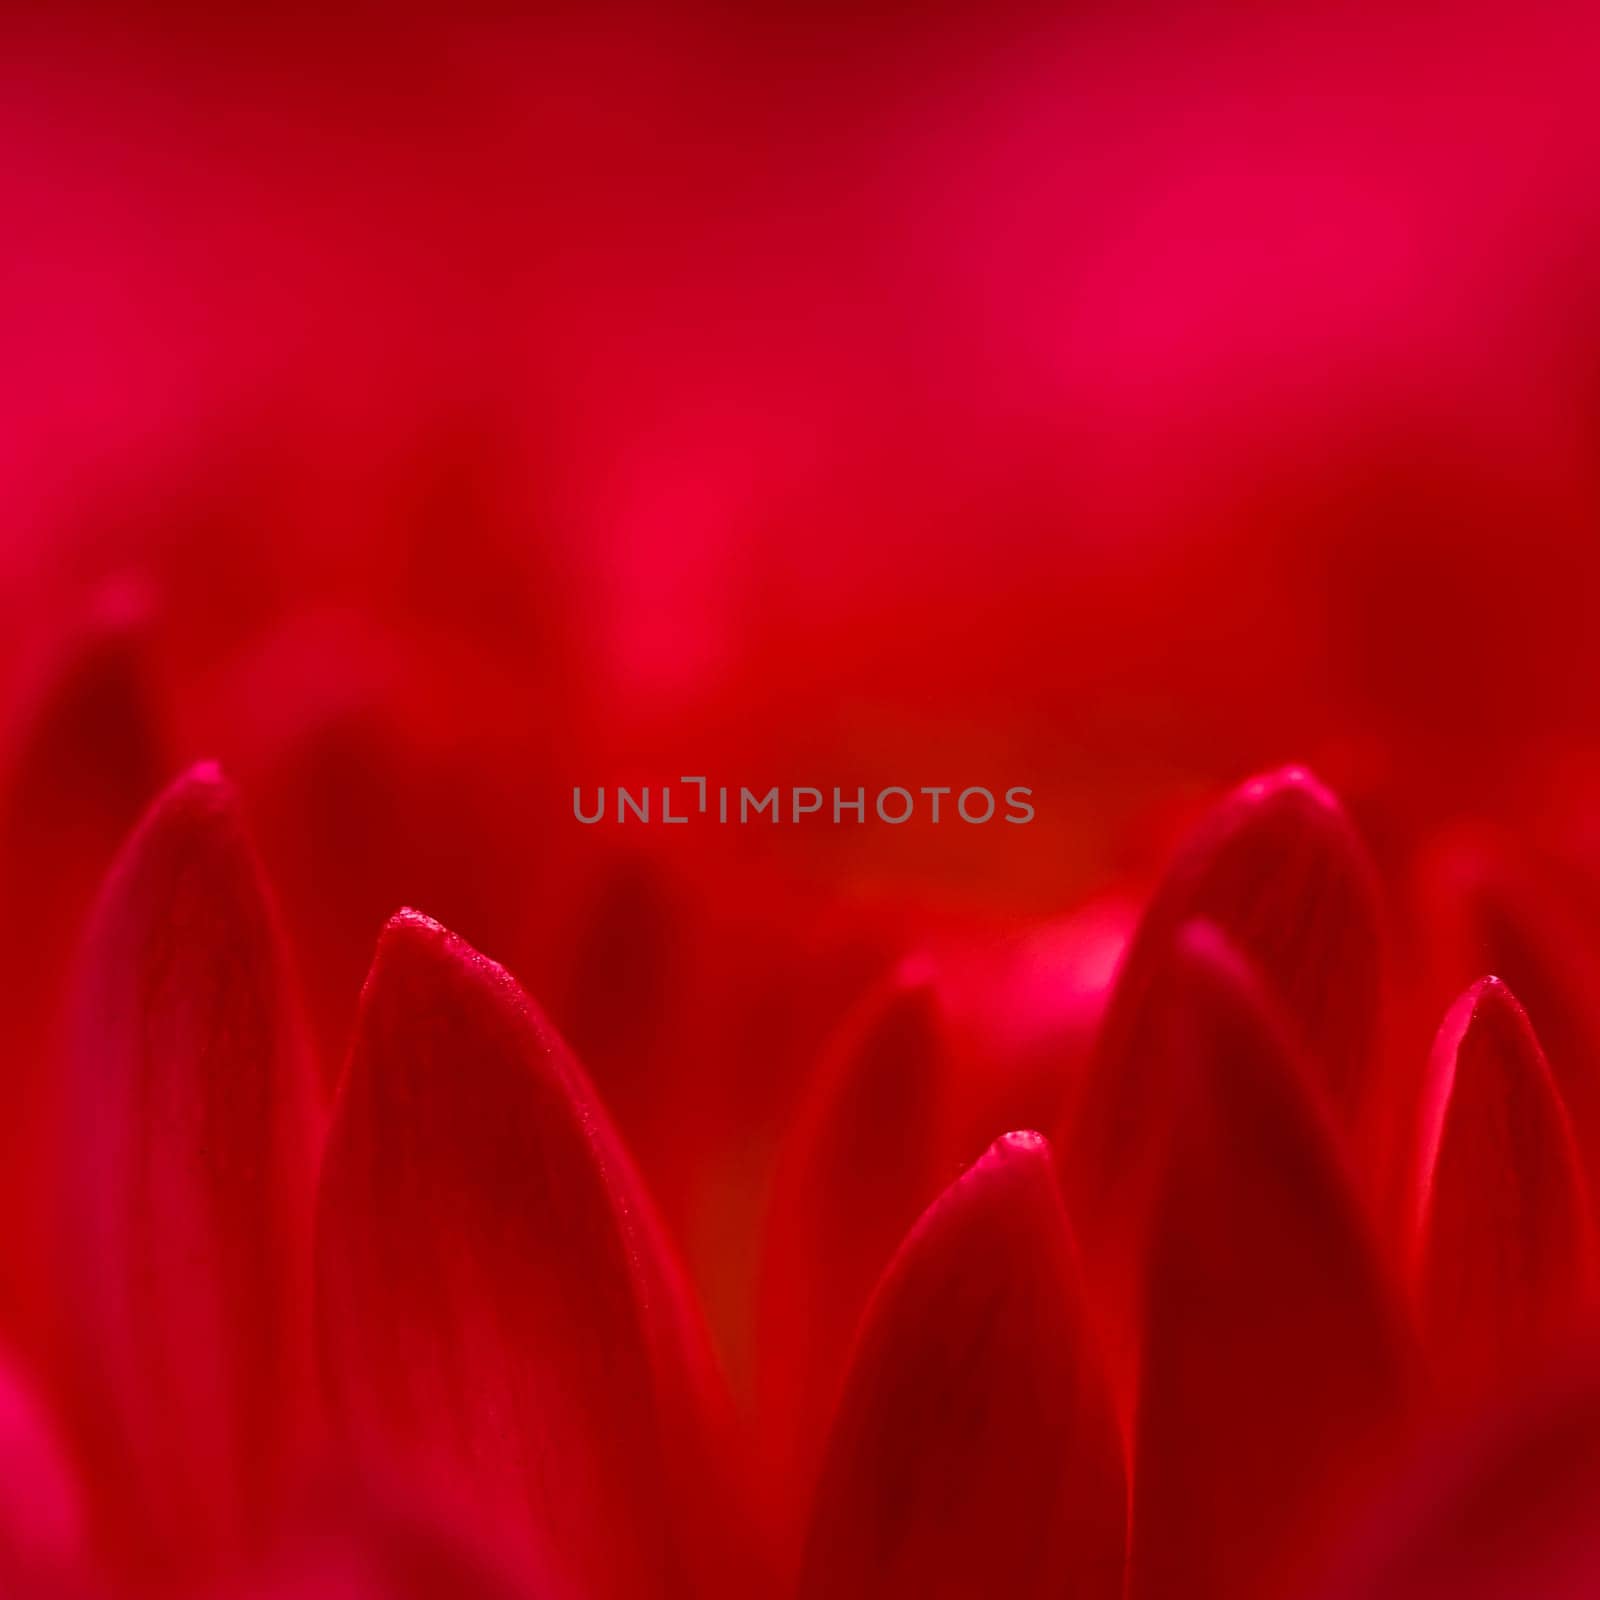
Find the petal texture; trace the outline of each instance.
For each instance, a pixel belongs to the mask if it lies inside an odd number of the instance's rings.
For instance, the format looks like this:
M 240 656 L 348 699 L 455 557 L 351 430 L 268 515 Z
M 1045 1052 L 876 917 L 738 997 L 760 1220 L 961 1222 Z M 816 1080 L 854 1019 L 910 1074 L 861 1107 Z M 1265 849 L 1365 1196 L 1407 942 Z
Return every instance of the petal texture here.
M 270 906 L 230 788 L 210 766 L 187 773 L 155 804 L 114 867 L 88 937 L 73 1016 L 63 1156 L 67 1184 L 62 1259 L 83 1392 L 83 1422 L 115 1535 L 139 1556 L 163 1565 L 227 1547 L 251 1533 L 278 1491 L 304 1434 L 309 1381 L 308 1249 L 316 1134 L 313 1079 Z
M 1595 1262 L 1587 1199 L 1571 1122 L 1528 1018 L 1505 984 L 1491 977 L 1471 987 L 1448 1012 L 1433 1049 L 1425 1100 L 1414 1218 L 1418 1301 L 1430 1358 L 1452 1389 L 1468 1391 L 1518 1375 L 1577 1331 L 1594 1304 Z
M 1248 968 L 1213 927 L 1195 923 L 1180 936 L 1187 1029 L 1172 1045 L 1184 1067 L 1183 1092 L 1150 1247 L 1138 1411 L 1131 1594 L 1134 1600 L 1238 1600 L 1276 1592 L 1296 1556 L 1384 1458 L 1392 1429 L 1405 1408 L 1411 1364 L 1406 1332 L 1324 1118 L 1302 1085 L 1302 1071 Z
M 331 1402 L 351 1448 L 377 1481 L 399 1473 L 422 1485 L 449 1514 L 470 1518 L 494 1540 L 520 1542 L 524 1558 L 590 1597 L 718 1594 L 740 1532 L 721 1498 L 717 1380 L 698 1317 L 635 1175 L 588 1082 L 543 1017 L 507 973 L 429 919 L 406 911 L 387 925 L 368 981 L 328 1149 L 320 1200 L 317 1249 L 318 1333 Z
M 800 1585 L 802 1600 L 913 1596 L 953 1600 L 993 1594 L 1012 1600 L 1112 1600 L 1123 1592 L 1126 1504 L 1122 1448 L 1084 1313 L 1075 1255 L 1047 1143 L 1036 1134 L 1005 1136 L 924 1215 L 892 1263 L 867 1313 L 838 1411 L 818 1490 Z

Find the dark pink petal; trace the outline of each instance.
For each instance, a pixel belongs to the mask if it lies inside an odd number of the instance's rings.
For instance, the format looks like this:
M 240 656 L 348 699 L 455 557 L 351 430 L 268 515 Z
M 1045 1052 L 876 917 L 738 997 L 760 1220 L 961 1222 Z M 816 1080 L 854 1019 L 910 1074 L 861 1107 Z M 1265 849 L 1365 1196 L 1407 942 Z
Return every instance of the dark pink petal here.
M 1365 849 L 1335 797 L 1301 768 L 1287 768 L 1243 784 L 1210 814 L 1173 862 L 1136 932 L 1119 973 L 1083 1098 L 1061 1152 L 1070 1195 L 1092 1246 L 1101 1210 L 1135 1208 L 1150 1151 L 1147 1112 L 1167 1094 L 1163 1054 L 1155 1046 L 1174 942 L 1183 924 L 1198 917 L 1216 925 L 1259 975 L 1342 1123 L 1353 1128 L 1363 1116 L 1380 1001 L 1380 918 L 1375 876 Z
M 894 1252 L 940 1187 L 938 1122 L 949 1047 L 930 972 L 923 963 L 905 965 L 858 1008 L 820 1061 L 780 1155 L 769 1218 L 762 1285 L 760 1348 L 764 1426 L 794 1453 L 790 1464 L 804 1471 L 822 1440 L 861 1312 Z
M 1413 1216 L 1417 1294 L 1429 1355 L 1450 1385 L 1469 1388 L 1518 1376 L 1576 1330 L 1594 1303 L 1595 1259 L 1586 1195 L 1570 1120 L 1528 1019 L 1506 985 L 1491 977 L 1472 986 L 1448 1012 L 1434 1046 L 1424 1101 Z
M 801 1600 L 881 1600 L 885 1597 L 950 1600 L 992 1595 L 1012 1600 L 1118 1600 L 1125 1573 L 1126 1494 L 1123 1451 L 1085 1315 L 1075 1253 L 1047 1142 L 1033 1133 L 1003 1137 L 925 1213 L 888 1269 L 864 1321 L 821 1474 L 803 1567 Z
M 1137 1426 L 1132 1600 L 1239 1600 L 1274 1592 L 1343 1501 L 1383 1461 L 1391 1430 L 1405 1409 L 1411 1364 L 1408 1338 L 1324 1116 L 1302 1086 L 1302 1068 L 1252 974 L 1215 928 L 1194 923 L 1178 937 L 1186 1034 L 1170 1046 L 1184 1070 L 1150 1248 Z
M 272 912 L 230 788 L 211 766 L 188 772 L 162 796 L 124 849 L 108 881 L 87 939 L 72 1017 L 62 1158 L 67 1189 L 61 1255 L 83 1428 L 97 1468 L 98 1510 L 112 1536 L 159 1565 L 203 1558 L 256 1530 L 303 1441 L 309 1394 L 309 1224 L 316 1142 L 314 1084 Z
M 1314 1600 L 1590 1600 L 1600 1592 L 1600 1378 L 1591 1361 L 1584 1370 L 1525 1386 L 1510 1410 L 1481 1424 L 1467 1437 L 1450 1439 L 1429 1454 L 1341 1551 L 1332 1580 L 1314 1587 Z
M 385 929 L 365 992 L 325 1162 L 317 1238 L 318 1326 L 329 1395 L 350 1446 L 375 1482 L 398 1476 L 417 1482 L 450 1514 L 470 1518 L 492 1538 L 519 1540 L 525 1555 L 589 1598 L 724 1593 L 742 1530 L 723 1499 L 718 1380 L 696 1311 L 630 1164 L 586 1079 L 541 1014 L 507 973 L 429 919 L 404 911 Z

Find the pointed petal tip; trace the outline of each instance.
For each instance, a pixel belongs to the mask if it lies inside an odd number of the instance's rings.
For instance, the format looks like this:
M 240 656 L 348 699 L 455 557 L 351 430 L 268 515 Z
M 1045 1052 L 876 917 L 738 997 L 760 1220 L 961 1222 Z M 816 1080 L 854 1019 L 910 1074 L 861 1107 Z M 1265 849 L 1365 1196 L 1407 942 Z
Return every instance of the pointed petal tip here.
M 1048 1171 L 1053 1161 L 1053 1154 L 1049 1140 L 1041 1133 L 1031 1130 L 1017 1130 L 1003 1135 L 996 1139 L 982 1159 L 1010 1165 L 1034 1165 Z
M 1253 814 L 1259 821 L 1268 818 L 1282 819 L 1279 825 L 1303 827 L 1314 833 L 1354 834 L 1354 824 L 1342 800 L 1334 790 L 1303 765 L 1289 765 L 1248 778 L 1236 788 L 1224 808 Z
M 1065 1223 L 1065 1204 L 1056 1170 L 1054 1149 L 1044 1136 L 1031 1130 L 1018 1130 L 1000 1136 L 926 1209 L 901 1251 L 910 1246 L 911 1239 L 948 1225 L 953 1218 L 986 1212 L 995 1207 L 1034 1219 L 1048 1230 Z
M 966 1176 L 998 1192 L 1002 1186 L 1019 1197 L 1027 1196 L 1033 1205 L 1044 1205 L 1051 1214 L 1064 1209 L 1065 1204 L 1056 1167 L 1056 1153 L 1051 1143 L 1044 1135 L 1032 1130 L 1017 1130 L 997 1138 Z
M 226 776 L 220 763 L 214 759 L 203 759 L 194 763 L 177 776 L 158 800 L 158 804 L 182 796 L 204 796 L 231 806 L 237 802 L 237 793 L 230 779 Z
M 1321 809 L 1342 814 L 1343 807 L 1335 792 L 1304 765 L 1295 763 L 1247 778 L 1237 791 L 1241 798 L 1257 803 L 1280 801 L 1307 802 Z
M 171 779 L 151 803 L 147 816 L 160 815 L 172 810 L 197 807 L 201 809 L 233 808 L 237 803 L 237 792 L 217 761 L 213 759 L 195 761 Z
M 142 856 L 154 845 L 169 848 L 242 849 L 254 860 L 254 849 L 246 842 L 248 837 L 238 792 L 215 760 L 202 760 L 185 769 L 157 794 L 124 842 L 120 859 L 124 865 Z
M 548 1025 L 514 975 L 448 926 L 414 907 L 404 906 L 391 915 L 380 932 L 367 982 L 369 988 L 379 976 L 397 970 L 413 972 L 424 969 L 474 976 L 487 981 L 513 1000 L 518 1010 L 533 1013 L 543 1029 Z
M 1453 1081 L 1460 1047 L 1473 1030 L 1490 1030 L 1504 1049 L 1526 1057 L 1542 1057 L 1543 1051 L 1525 1008 L 1504 980 L 1492 973 L 1476 980 L 1460 993 L 1447 1010 L 1436 1035 L 1434 1048 L 1435 1076 L 1442 1070 L 1447 1081 Z
M 442 944 L 454 938 L 443 924 L 414 907 L 402 906 L 387 919 L 380 935 L 380 946 L 391 941 L 405 942 L 410 941 L 430 945 Z
M 1473 1013 L 1483 1010 L 1506 1014 L 1526 1022 L 1525 1009 L 1508 984 L 1496 974 L 1489 974 L 1470 985 L 1461 999 L 1470 1002 Z

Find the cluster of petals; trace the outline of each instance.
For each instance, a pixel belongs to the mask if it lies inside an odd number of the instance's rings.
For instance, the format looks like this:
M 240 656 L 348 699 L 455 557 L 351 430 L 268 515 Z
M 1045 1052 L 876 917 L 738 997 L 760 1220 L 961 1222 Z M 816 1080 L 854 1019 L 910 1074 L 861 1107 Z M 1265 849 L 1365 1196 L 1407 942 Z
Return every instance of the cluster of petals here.
M 1035 1066 L 998 1093 L 960 1037 L 937 962 L 894 960 L 838 1009 L 770 1148 L 740 1305 L 708 1317 L 706 1273 L 687 1270 L 673 1195 L 685 1171 L 741 1147 L 736 1111 L 696 1102 L 693 1079 L 593 1078 L 518 978 L 423 910 L 397 909 L 378 934 L 345 1046 L 334 1060 L 301 998 L 303 958 L 251 839 L 245 798 L 213 763 L 171 774 L 133 682 L 125 634 L 108 623 L 45 686 L 12 748 L 5 802 L 11 996 L 0 1426 L 0 1574 L 18 1600 L 149 1595 L 576 1600 L 860 1599 L 1364 1600 L 1589 1595 L 1600 1581 L 1600 1365 L 1597 1361 L 1595 1018 L 1532 881 L 1482 842 L 1440 851 L 1415 893 L 1450 931 L 1425 954 L 1434 979 L 1400 982 L 1389 885 L 1338 800 L 1301 768 L 1261 775 L 1218 801 L 1168 865 L 1094 1003 L 1087 1049 L 1044 1029 Z M 652 942 L 649 894 L 631 890 L 607 913 L 621 960 Z M 637 991 L 603 963 L 577 983 L 589 1006 L 627 1008 Z M 751 1330 L 730 1362 L 727 1328 Z

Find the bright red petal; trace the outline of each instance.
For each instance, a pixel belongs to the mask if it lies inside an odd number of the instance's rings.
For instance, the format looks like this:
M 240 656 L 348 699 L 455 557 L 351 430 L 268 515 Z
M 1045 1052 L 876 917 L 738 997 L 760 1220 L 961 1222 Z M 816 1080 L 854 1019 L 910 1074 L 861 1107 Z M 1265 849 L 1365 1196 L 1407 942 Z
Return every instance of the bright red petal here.
M 723 1593 L 741 1531 L 721 1496 L 716 1377 L 692 1299 L 664 1244 L 650 1207 L 589 1083 L 537 1009 L 507 973 L 429 919 L 405 911 L 386 928 L 365 992 L 324 1169 L 317 1242 L 318 1324 L 329 1393 L 354 1452 L 378 1481 L 399 1474 L 420 1483 L 450 1513 L 471 1518 L 495 1539 L 520 1539 L 528 1556 L 588 1597 Z
M 1187 1044 L 1173 1042 L 1186 1069 L 1150 1250 L 1137 1428 L 1132 1600 L 1241 1600 L 1271 1592 L 1341 1503 L 1383 1459 L 1391 1429 L 1405 1408 L 1410 1369 L 1408 1340 L 1327 1125 L 1302 1087 L 1301 1069 L 1250 972 L 1213 927 L 1195 923 L 1179 939 L 1186 979 Z
M 1470 1389 L 1520 1374 L 1578 1328 L 1594 1301 L 1595 1264 L 1587 1201 L 1572 1126 L 1542 1051 L 1523 1010 L 1505 985 L 1491 977 L 1470 988 L 1447 1014 L 1433 1049 L 1424 1107 L 1414 1212 L 1417 1290 L 1428 1351 L 1451 1387 Z
M 250 1532 L 280 1487 L 306 1422 L 309 1370 L 308 1246 L 316 1135 L 313 1081 L 272 913 L 230 789 L 213 768 L 202 765 L 168 789 L 135 833 L 110 876 L 87 941 L 72 1019 L 62 1160 L 68 1189 L 62 1259 L 84 1416 L 107 1516 L 117 1536 L 160 1564 L 199 1557 Z
M 1014 1600 L 1114 1600 L 1123 1593 L 1126 1497 L 1122 1447 L 1085 1317 L 1074 1250 L 1047 1143 L 1035 1134 L 1005 1136 L 924 1215 L 892 1263 L 869 1309 L 837 1415 L 816 1500 L 800 1592 L 803 1600 L 967 1600 L 983 1594 Z

